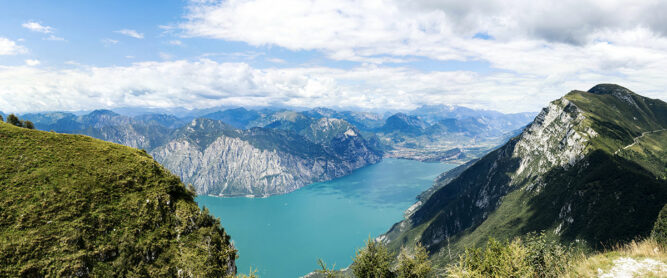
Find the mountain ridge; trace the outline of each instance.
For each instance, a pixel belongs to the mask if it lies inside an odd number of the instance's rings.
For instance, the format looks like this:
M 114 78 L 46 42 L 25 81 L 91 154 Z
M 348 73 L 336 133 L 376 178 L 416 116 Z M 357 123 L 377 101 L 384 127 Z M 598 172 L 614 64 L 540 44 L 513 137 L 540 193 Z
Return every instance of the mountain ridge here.
M 522 133 L 458 173 L 457 177 L 442 182 L 411 209 L 404 220 L 396 224 L 381 238 L 395 250 L 406 244 L 419 242 L 428 248 L 433 258 L 441 265 L 453 259 L 443 254 L 443 250 L 461 252 L 465 246 L 481 245 L 488 236 L 504 239 L 534 231 L 547 230 L 565 241 L 582 240 L 595 249 L 607 244 L 627 241 L 639 236 L 647 236 L 659 211 L 667 198 L 667 185 L 664 174 L 666 169 L 667 132 L 650 133 L 641 138 L 639 143 L 623 151 L 615 152 L 636 141 L 644 132 L 667 128 L 667 104 L 659 100 L 645 98 L 617 85 L 604 84 L 593 87 L 590 91 L 573 91 L 550 103 Z

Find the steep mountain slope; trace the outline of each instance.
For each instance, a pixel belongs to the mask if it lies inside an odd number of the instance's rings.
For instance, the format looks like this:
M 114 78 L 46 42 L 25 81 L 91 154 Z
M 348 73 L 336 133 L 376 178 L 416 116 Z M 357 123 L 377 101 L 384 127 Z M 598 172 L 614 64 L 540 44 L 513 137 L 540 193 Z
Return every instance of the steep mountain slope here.
M 19 128 L 0 122 L 0 193 L 0 277 L 44 277 L 67 276 L 132 277 L 185 276 L 197 277 L 230 276 L 235 273 L 235 251 L 227 234 L 220 227 L 220 222 L 198 208 L 191 194 L 177 178 L 157 163 L 143 151 L 79 135 L 67 135 Z
M 185 182 L 192 183 L 199 193 L 230 196 L 246 195 L 263 196 L 290 192 L 311 183 L 328 180 L 345 175 L 355 169 L 378 162 L 381 158 L 381 154 L 368 146 L 368 143 L 350 126 L 332 133 L 329 125 L 317 125 L 322 128 L 308 128 L 304 136 L 290 131 L 267 128 L 254 128 L 247 130 L 239 130 L 220 122 L 207 119 L 198 119 L 175 132 L 174 138 L 151 152 L 155 159 L 180 176 Z
M 455 178 L 444 179 L 408 213 L 405 220 L 395 225 L 382 239 L 395 249 L 407 243 L 420 242 L 426 246 L 435 260 L 442 264 L 451 260 L 466 246 L 482 244 L 490 236 L 503 239 L 535 231 L 548 230 L 566 241 L 579 240 L 594 248 L 648 235 L 659 212 L 667 200 L 667 130 L 667 104 L 660 100 L 645 98 L 617 85 L 601 84 L 586 92 L 574 91 L 548 105 L 521 134 L 466 168 Z

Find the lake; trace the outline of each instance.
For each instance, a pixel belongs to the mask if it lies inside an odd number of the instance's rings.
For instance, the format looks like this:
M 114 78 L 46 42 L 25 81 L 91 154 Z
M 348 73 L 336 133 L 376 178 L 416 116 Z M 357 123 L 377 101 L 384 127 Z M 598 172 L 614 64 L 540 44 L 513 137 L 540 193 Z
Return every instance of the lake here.
M 403 219 L 403 212 L 413 204 L 417 195 L 431 186 L 435 177 L 456 166 L 452 164 L 430 163 L 398 159 L 385 159 L 379 163 L 359 169 L 347 176 L 330 181 L 310 185 L 288 194 L 261 198 L 225 198 L 210 196 L 200 196 L 196 199 L 200 206 L 206 206 L 213 215 L 221 219 L 221 223 L 233 240 L 239 255 L 237 263 L 239 273 L 247 273 L 250 267 L 257 270 L 260 277 L 269 278 L 289 278 L 302 276 L 318 268 L 317 259 L 321 258 L 329 265 L 336 264 L 336 269 L 347 267 L 352 261 L 356 249 L 361 248 L 369 237 L 376 237 L 387 231 L 395 223 Z

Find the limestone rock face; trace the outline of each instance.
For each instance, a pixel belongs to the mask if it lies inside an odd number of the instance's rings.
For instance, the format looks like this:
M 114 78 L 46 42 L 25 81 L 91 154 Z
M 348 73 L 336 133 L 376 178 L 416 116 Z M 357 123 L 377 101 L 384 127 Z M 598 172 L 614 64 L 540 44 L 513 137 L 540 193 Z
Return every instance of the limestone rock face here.
M 203 146 L 191 138 L 179 137 L 155 149 L 151 153 L 156 160 L 182 178 L 184 182 L 193 184 L 199 194 L 231 196 L 264 196 L 287 193 L 311 183 L 324 181 L 343 176 L 354 170 L 380 161 L 382 155 L 368 147 L 368 143 L 351 128 L 332 136 L 330 141 L 317 144 L 297 135 L 276 131 L 254 129 L 245 131 L 236 130 L 233 134 L 222 134 Z M 268 134 L 281 138 L 280 146 L 263 145 L 259 138 L 264 138 Z M 185 128 L 193 128 L 190 132 L 194 132 L 196 128 L 207 127 L 196 122 L 205 120 L 197 120 Z

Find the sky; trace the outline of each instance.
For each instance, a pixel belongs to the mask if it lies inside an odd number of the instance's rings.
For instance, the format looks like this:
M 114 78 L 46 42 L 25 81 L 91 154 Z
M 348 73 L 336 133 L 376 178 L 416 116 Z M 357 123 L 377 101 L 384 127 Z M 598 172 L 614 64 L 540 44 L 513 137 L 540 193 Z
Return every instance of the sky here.
M 68 0 L 58 1 L 0 0 L 0 111 L 18 113 L 45 111 L 74 111 L 128 107 L 197 109 L 224 106 L 324 107 L 359 110 L 409 110 L 425 104 L 447 104 L 512 113 L 538 111 L 548 103 L 572 90 L 586 90 L 599 83 L 616 83 L 647 97 L 667 100 L 667 0 L 562 0 L 558 1 L 526 0 L 487 1 L 419 0 L 410 1 L 390 0 L 232 0 L 90 1 Z

